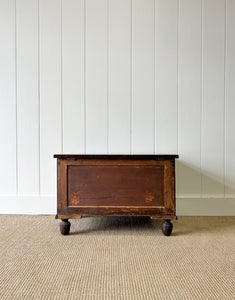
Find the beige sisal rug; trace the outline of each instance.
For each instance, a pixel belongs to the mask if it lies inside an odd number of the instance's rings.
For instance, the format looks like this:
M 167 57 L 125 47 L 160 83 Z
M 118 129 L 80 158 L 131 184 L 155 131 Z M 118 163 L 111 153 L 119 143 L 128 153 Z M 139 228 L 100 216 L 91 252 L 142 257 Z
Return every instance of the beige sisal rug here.
M 172 236 L 166 238 L 161 232 L 161 221 L 142 217 L 89 217 L 78 220 L 71 220 L 71 234 L 63 237 L 59 232 L 59 220 L 55 220 L 53 216 L 2 216 L 0 218 L 0 299 L 95 299 L 220 299 L 235 299 L 235 217 L 179 217 L 178 221 L 173 221 L 174 228 Z

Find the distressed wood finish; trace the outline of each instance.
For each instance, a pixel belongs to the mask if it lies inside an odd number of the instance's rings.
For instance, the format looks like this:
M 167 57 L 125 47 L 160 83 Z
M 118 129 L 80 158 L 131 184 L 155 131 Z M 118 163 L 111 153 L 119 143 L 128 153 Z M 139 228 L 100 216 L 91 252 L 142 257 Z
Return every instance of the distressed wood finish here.
M 63 219 L 60 226 L 62 234 L 68 234 L 70 228 L 68 223 L 68 219 L 92 215 L 122 215 L 151 216 L 153 219 L 158 218 L 166 220 L 176 219 L 175 212 L 175 159 L 179 155 L 54 155 L 57 160 L 57 218 Z M 167 230 L 169 236 L 171 232 Z
M 68 192 L 68 206 L 104 206 L 117 205 L 122 206 L 143 205 L 144 202 L 146 206 L 163 206 L 163 192 L 164 170 L 164 166 L 123 166 L 102 166 L 70 166 L 67 168 Z M 148 176 L 148 180 L 144 179 Z
M 71 223 L 67 220 L 69 219 L 62 219 L 61 223 L 60 224 L 60 231 L 62 235 L 68 235 L 70 231 L 70 229 Z
M 164 222 L 162 224 L 162 231 L 165 236 L 170 236 L 172 232 L 173 226 L 173 224 L 169 221 L 171 220 L 164 220 Z

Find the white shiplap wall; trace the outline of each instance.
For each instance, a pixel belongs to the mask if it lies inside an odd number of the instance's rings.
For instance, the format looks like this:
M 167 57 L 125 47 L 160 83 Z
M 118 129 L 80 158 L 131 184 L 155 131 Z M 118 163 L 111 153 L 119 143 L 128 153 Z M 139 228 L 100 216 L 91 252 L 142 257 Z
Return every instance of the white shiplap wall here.
M 0 213 L 43 213 L 54 214 L 56 210 L 56 163 L 52 156 L 56 153 L 179 153 L 180 159 L 177 164 L 177 215 L 235 215 L 235 51 L 235 0 L 42 0 L 0 0 L 0 137 L 1 141 L 0 154 L 1 161 L 0 176 Z

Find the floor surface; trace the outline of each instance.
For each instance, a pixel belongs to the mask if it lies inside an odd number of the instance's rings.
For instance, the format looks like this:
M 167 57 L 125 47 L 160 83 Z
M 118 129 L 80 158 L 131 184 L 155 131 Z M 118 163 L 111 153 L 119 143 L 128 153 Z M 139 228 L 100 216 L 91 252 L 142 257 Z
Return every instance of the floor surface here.
M 146 217 L 87 217 L 80 220 L 71 220 L 71 234 L 63 237 L 59 232 L 59 220 L 55 220 L 53 216 L 34 216 L 0 215 L 0 299 L 136 299 L 235 299 L 235 217 L 179 217 L 178 221 L 173 221 L 173 234 L 169 237 L 164 236 L 161 231 L 161 220 L 152 220 Z

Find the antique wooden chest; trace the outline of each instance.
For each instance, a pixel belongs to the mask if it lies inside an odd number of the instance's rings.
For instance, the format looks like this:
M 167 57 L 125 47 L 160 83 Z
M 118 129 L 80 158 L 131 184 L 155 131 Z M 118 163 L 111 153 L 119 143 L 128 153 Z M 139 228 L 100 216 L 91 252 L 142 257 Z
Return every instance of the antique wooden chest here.
M 61 233 L 65 235 L 69 234 L 70 228 L 69 218 L 79 218 L 83 216 L 95 216 L 99 215 L 120 216 L 126 216 L 130 215 L 141 216 L 148 216 L 163 219 L 162 228 L 163 233 L 169 236 L 172 231 L 172 225 L 171 220 L 176 219 L 175 210 L 175 160 L 179 155 L 62 155 L 56 154 L 57 162 L 57 218 L 61 219 L 60 228 Z

